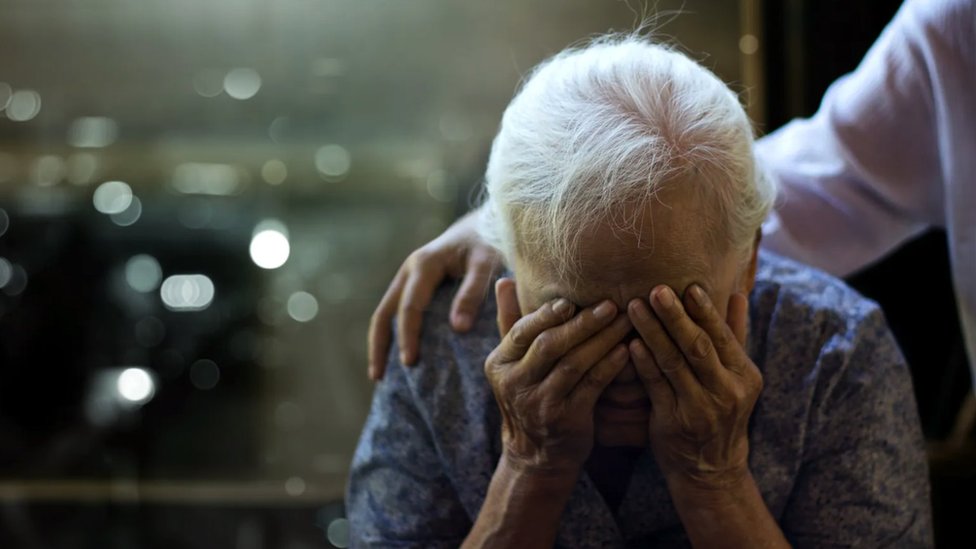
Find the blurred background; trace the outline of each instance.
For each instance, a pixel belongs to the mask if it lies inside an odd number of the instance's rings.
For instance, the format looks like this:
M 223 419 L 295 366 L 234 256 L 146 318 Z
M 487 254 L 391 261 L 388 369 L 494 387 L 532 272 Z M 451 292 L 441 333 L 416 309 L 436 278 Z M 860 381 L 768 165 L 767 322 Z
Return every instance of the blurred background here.
M 402 259 L 469 208 L 476 194 L 491 139 L 520 78 L 538 61 L 593 33 L 632 29 L 644 15 L 657 13 L 658 37 L 676 43 L 740 92 L 761 134 L 814 111 L 827 85 L 856 64 L 899 5 L 899 1 L 778 0 L 625 2 L 612 0 L 462 1 L 408 0 L 0 0 L 0 548 L 268 548 L 345 547 L 349 537 L 342 506 L 345 476 L 370 400 L 365 343 L 369 315 Z M 882 303 L 913 366 L 923 422 L 932 444 L 938 534 L 943 546 L 958 538 L 976 470 L 971 436 L 956 419 L 970 383 L 948 282 L 944 235 L 932 231 L 888 261 L 854 277 L 852 283 Z M 907 276 L 933 289 L 925 301 L 901 296 Z

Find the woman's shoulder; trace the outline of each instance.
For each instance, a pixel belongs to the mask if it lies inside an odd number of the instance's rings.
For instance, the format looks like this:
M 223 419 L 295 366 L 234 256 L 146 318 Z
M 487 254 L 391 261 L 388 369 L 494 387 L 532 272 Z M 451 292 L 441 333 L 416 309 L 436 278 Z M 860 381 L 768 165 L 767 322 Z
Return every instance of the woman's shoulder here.
M 794 403 L 802 402 L 814 406 L 832 393 L 840 394 L 873 380 L 886 379 L 891 390 L 897 386 L 898 398 L 911 398 L 908 368 L 878 304 L 860 294 L 841 280 L 822 271 L 764 251 L 757 272 L 756 284 L 750 298 L 750 355 L 762 371 L 769 394 L 775 393 Z
M 763 370 L 773 376 L 785 376 L 810 382 L 847 375 L 852 362 L 863 363 L 866 356 L 873 356 L 872 364 L 854 364 L 855 369 L 870 368 L 877 374 L 887 370 L 904 369 L 904 360 L 891 334 L 881 309 L 877 303 L 863 296 L 840 279 L 812 267 L 766 252 L 762 252 L 754 289 L 750 297 L 750 354 Z
M 865 321 L 884 320 L 877 303 L 865 297 L 838 278 L 814 267 L 800 263 L 767 251 L 761 251 L 756 276 L 756 283 L 750 298 L 753 320 L 774 320 L 779 323 L 827 327 L 837 330 L 849 329 Z

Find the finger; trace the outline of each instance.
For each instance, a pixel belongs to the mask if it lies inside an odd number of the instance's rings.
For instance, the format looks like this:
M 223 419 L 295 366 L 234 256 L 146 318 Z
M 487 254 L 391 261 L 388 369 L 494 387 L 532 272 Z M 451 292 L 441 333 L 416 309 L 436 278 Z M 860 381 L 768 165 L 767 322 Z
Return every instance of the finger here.
M 628 356 L 627 347 L 619 341 L 609 351 L 590 368 L 586 370 L 585 374 L 573 389 L 568 398 L 578 405 L 588 410 L 592 409 L 604 391 L 626 365 Z
M 561 397 L 572 393 L 578 384 L 586 380 L 590 370 L 617 345 L 625 338 L 632 328 L 629 318 L 625 315 L 617 315 L 610 324 L 599 330 L 596 334 L 579 344 L 559 359 L 545 378 L 543 383 L 552 394 Z
M 500 337 L 505 338 L 508 334 L 514 325 L 521 317 L 521 313 L 518 301 L 515 281 L 509 278 L 502 278 L 497 281 L 495 286 L 497 307 L 497 324 Z
M 630 357 L 652 403 L 652 413 L 660 412 L 669 413 L 675 408 L 675 395 L 668 379 L 655 362 L 650 351 L 641 339 L 633 339 L 629 345 Z
M 628 312 L 634 325 L 657 365 L 668 379 L 677 397 L 696 395 L 702 387 L 692 372 L 683 354 L 671 339 L 658 318 L 650 309 L 647 302 L 641 299 L 634 299 L 629 303 Z
M 617 307 L 612 301 L 606 300 L 594 306 L 585 309 L 565 323 L 549 328 L 537 336 L 531 344 L 522 363 L 522 369 L 519 373 L 525 383 L 537 383 L 544 379 L 553 369 L 554 364 L 578 345 L 591 337 L 613 321 L 617 314 Z
M 712 391 L 718 391 L 726 385 L 725 371 L 709 334 L 688 315 L 681 301 L 672 289 L 666 286 L 659 286 L 651 292 L 651 304 L 657 317 L 690 366 L 696 377 L 704 387 Z
M 724 321 L 705 291 L 696 284 L 689 287 L 685 294 L 685 309 L 689 315 L 709 336 L 722 366 L 732 371 L 741 371 L 743 363 L 748 359 L 740 342 L 733 326 L 741 321 L 741 312 L 732 310 L 732 304 L 734 296 L 730 299 L 728 312 Z
M 539 336 L 547 329 L 563 324 L 570 319 L 575 311 L 574 305 L 564 298 L 559 298 L 543 305 L 538 309 L 522 317 L 512 324 L 511 328 L 506 334 L 494 352 L 496 361 L 504 363 L 522 359 L 536 342 Z
M 374 381 L 381 380 L 384 374 L 392 337 L 391 324 L 396 313 L 398 304 L 406 276 L 405 270 L 401 267 L 397 273 L 370 319 L 370 324 L 368 334 L 368 377 Z
M 495 273 L 498 264 L 496 258 L 480 250 L 474 250 L 467 263 L 467 268 L 460 287 L 454 298 L 451 309 L 451 323 L 456 332 L 468 332 L 473 326 L 475 317 L 490 287 L 490 282 Z
M 398 309 L 398 344 L 400 348 L 401 362 L 407 365 L 413 365 L 417 360 L 419 353 L 418 347 L 423 320 L 423 314 L 430 303 L 434 293 L 446 274 L 442 266 L 431 259 L 426 259 L 422 256 L 415 256 L 415 265 L 409 271 Z

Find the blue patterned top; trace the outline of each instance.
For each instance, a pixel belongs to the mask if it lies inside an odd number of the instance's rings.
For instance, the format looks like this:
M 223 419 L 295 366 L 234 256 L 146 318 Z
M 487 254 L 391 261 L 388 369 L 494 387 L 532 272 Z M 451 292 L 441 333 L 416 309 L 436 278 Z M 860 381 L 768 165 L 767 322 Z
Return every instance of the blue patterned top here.
M 756 285 L 750 297 L 750 355 L 764 376 L 764 388 L 755 407 L 750 428 L 750 468 L 767 505 L 790 541 L 797 547 L 924 547 L 933 545 L 929 489 L 923 441 L 908 369 L 878 306 L 826 274 L 771 254 L 761 253 Z M 353 547 L 457 547 L 467 535 L 484 500 L 500 451 L 500 415 L 482 370 L 485 358 L 498 343 L 494 300 L 489 298 L 470 334 L 455 334 L 447 323 L 453 288 L 443 287 L 426 313 L 419 366 L 408 369 L 401 366 L 393 348 L 384 381 L 379 384 L 353 461 L 346 502 Z M 652 454 L 647 449 L 639 456 L 619 507 L 613 512 L 586 472 L 582 473 L 562 517 L 557 538 L 558 547 L 686 547 L 690 545 Z

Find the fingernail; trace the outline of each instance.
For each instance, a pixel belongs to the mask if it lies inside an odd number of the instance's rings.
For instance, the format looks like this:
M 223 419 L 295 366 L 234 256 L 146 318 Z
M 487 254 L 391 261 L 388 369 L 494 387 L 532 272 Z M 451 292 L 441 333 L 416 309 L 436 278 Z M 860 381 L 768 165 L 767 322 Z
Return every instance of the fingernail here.
M 634 341 L 630 346 L 630 351 L 637 359 L 641 360 L 645 360 L 648 356 L 646 351 L 643 345 L 638 341 Z
M 696 304 L 701 308 L 707 307 L 707 297 L 704 291 L 701 287 L 697 285 L 693 285 L 690 289 L 691 296 Z
M 601 319 L 605 319 L 609 317 L 613 314 L 615 306 L 609 301 L 604 301 L 595 308 L 593 312 L 596 318 Z
M 667 287 L 658 289 L 655 293 L 655 298 L 659 304 L 665 307 L 669 307 L 673 305 L 673 300 L 672 291 Z
M 571 305 L 567 299 L 563 298 L 559 298 L 552 306 L 553 311 L 558 315 L 562 316 L 568 314 L 571 308 Z
M 643 319 L 647 317 L 647 312 L 646 308 L 643 304 L 642 300 L 634 299 L 629 304 L 629 308 L 632 314 L 638 317 L 638 318 Z
M 406 351 L 401 351 L 400 354 L 400 360 L 402 364 L 407 365 L 409 357 Z

